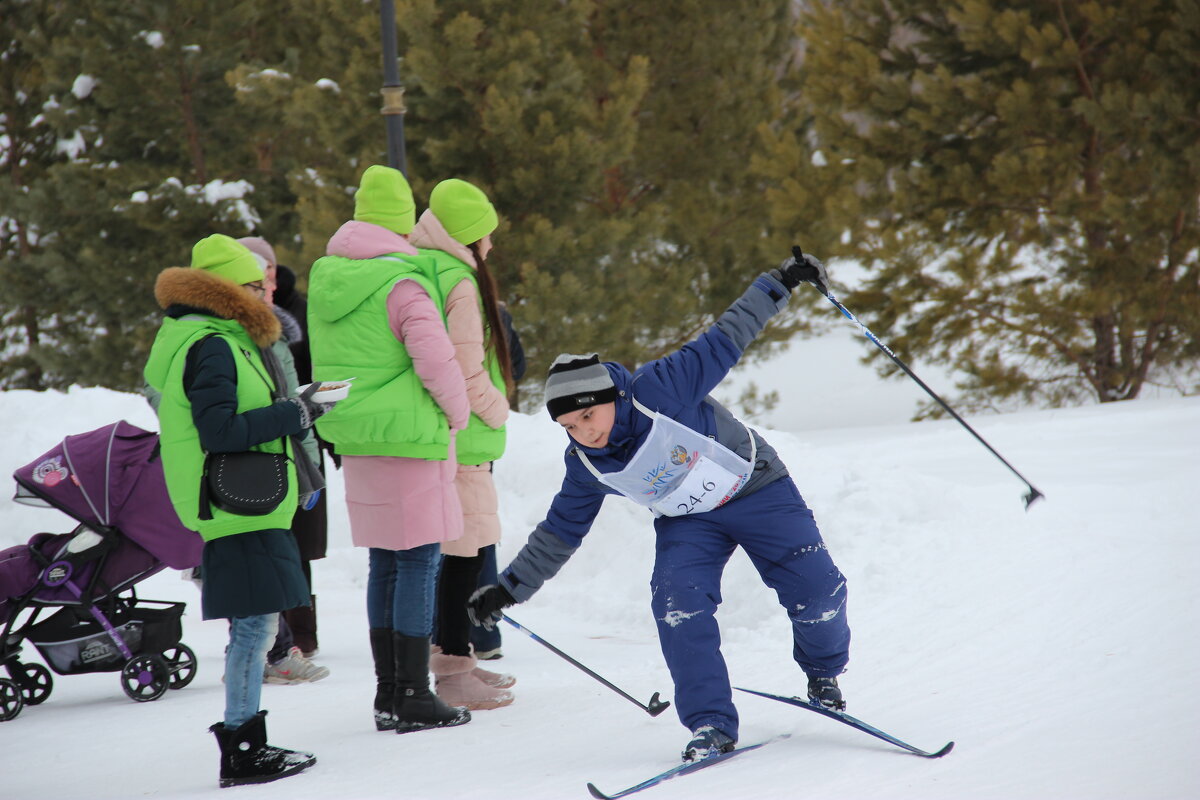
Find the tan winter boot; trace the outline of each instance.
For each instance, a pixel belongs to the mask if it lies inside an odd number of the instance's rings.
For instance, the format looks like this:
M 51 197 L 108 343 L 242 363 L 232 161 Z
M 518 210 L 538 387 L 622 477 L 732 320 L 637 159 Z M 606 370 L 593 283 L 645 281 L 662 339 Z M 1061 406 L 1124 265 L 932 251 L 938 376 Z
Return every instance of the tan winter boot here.
M 493 672 L 477 666 L 472 671 L 473 675 L 488 686 L 498 689 L 508 689 L 515 685 L 517 681 L 516 677 L 510 674 Z
M 474 656 L 455 656 L 442 653 L 432 653 L 430 661 L 430 667 L 436 679 L 435 690 L 444 701 L 452 705 L 465 707 L 471 710 L 487 710 L 499 708 L 511 704 L 514 698 L 512 692 L 492 687 L 473 674 L 476 667 L 477 661 Z
M 478 665 L 478 655 L 475 651 L 474 645 L 470 645 L 471 651 L 476 658 L 476 665 L 472 672 L 476 677 L 489 686 L 500 689 L 505 689 L 513 687 L 517 681 L 516 677 L 507 673 L 499 673 L 488 670 Z
M 507 673 L 497 673 L 478 666 L 478 660 L 476 656 L 476 665 L 472 671 L 473 675 L 488 686 L 499 689 L 511 688 L 517 681 L 516 677 Z M 434 644 L 430 647 L 433 655 L 443 654 L 442 646 Z M 474 655 L 474 648 L 471 644 L 471 650 Z

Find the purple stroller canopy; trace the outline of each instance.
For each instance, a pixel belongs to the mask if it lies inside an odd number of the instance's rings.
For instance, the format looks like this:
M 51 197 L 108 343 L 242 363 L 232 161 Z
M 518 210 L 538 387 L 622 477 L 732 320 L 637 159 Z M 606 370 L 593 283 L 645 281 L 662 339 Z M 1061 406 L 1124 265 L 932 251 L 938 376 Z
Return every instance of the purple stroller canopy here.
M 199 565 L 203 543 L 199 534 L 183 526 L 170 502 L 158 449 L 158 435 L 121 420 L 93 431 L 66 437 L 59 445 L 16 471 L 13 476 L 20 487 L 15 500 L 28 503 L 33 498 L 58 508 L 84 524 L 113 527 L 160 561 L 177 570 Z

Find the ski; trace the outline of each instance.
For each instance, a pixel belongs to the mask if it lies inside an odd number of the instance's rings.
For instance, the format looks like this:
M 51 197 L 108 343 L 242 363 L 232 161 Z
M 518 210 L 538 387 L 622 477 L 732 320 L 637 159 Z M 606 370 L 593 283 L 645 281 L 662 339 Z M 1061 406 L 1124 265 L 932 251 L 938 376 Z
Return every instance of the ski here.
M 805 698 L 784 696 L 738 687 L 734 687 L 741 691 L 807 709 L 840 722 L 876 737 L 924 758 L 939 758 L 949 753 L 954 746 L 954 741 L 950 742 L 935 752 L 929 752 L 913 746 L 858 719 L 843 712 L 828 709 Z
M 626 789 L 610 794 L 603 793 L 592 783 L 588 782 L 587 787 L 591 795 L 598 800 L 614 800 L 654 786 L 681 775 L 689 774 L 762 747 L 768 744 L 788 738 L 791 734 L 783 734 L 755 744 L 737 748 L 729 752 L 709 757 L 699 761 L 682 763 Z

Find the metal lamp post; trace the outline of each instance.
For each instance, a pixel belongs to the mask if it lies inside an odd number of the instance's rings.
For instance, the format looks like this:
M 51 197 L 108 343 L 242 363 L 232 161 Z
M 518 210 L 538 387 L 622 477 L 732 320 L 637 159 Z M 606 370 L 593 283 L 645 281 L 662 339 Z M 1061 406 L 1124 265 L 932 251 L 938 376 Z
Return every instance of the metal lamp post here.
M 384 83 L 381 89 L 381 113 L 384 117 L 387 134 L 388 165 L 399 170 L 407 176 L 407 171 L 404 132 L 404 116 L 406 109 L 404 102 L 404 86 L 400 83 L 398 58 L 394 0 L 380 0 L 380 14 Z

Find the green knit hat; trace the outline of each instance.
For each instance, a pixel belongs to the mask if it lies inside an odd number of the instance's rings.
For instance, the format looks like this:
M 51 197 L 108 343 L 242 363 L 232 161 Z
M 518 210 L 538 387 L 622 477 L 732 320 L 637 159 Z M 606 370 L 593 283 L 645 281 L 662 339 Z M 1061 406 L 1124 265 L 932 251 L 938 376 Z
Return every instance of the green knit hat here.
M 468 245 L 480 240 L 494 231 L 498 225 L 498 216 L 492 204 L 481 190 L 466 181 L 455 179 L 447 179 L 436 185 L 430 196 L 430 209 L 451 236 L 461 244 Z
M 379 225 L 401 235 L 409 235 L 415 223 L 415 206 L 411 188 L 403 173 L 396 169 L 380 165 L 371 165 L 362 175 L 359 187 L 355 195 L 355 220 Z
M 250 250 L 229 236 L 222 234 L 213 234 L 197 242 L 192 249 L 191 268 L 200 269 L 240 285 L 262 280 L 264 273 L 257 260 Z

